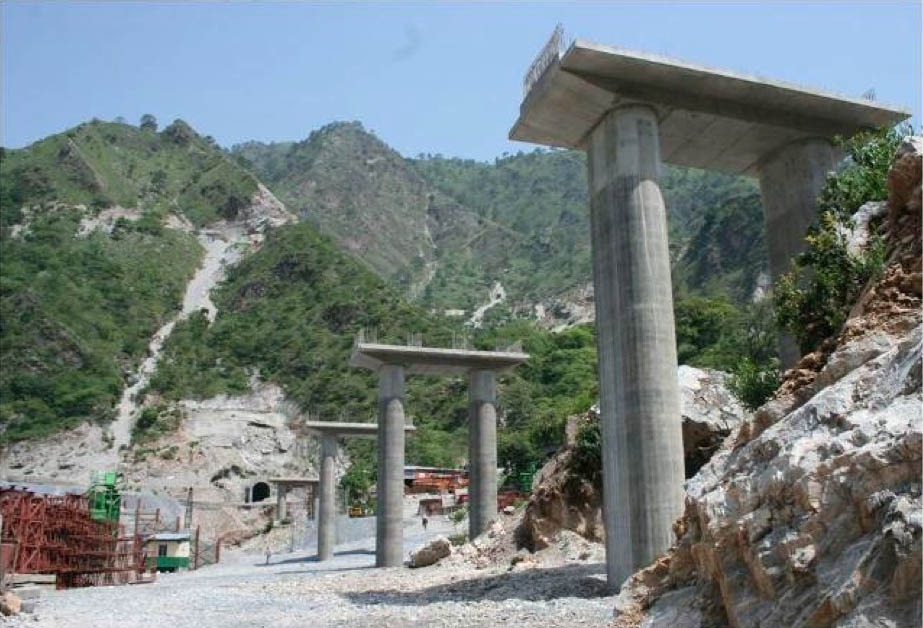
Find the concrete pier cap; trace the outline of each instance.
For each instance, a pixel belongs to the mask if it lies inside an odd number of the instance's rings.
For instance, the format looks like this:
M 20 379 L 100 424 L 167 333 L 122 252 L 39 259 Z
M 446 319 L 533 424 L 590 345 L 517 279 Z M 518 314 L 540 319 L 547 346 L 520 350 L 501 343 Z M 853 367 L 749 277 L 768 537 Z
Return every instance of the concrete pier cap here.
M 469 381 L 469 495 L 470 499 L 469 536 L 473 539 L 485 531 L 497 513 L 496 387 L 495 382 L 496 375 L 508 372 L 529 359 L 529 355 L 515 348 L 493 351 L 394 345 L 365 342 L 361 339 L 355 344 L 350 365 L 377 371 L 380 378 L 379 403 L 379 422 L 384 425 L 397 411 L 403 416 L 403 378 L 406 373 L 434 376 L 467 376 Z M 397 523 L 383 522 L 382 538 L 389 537 L 388 545 L 396 545 Z M 379 461 L 386 454 L 385 449 L 379 449 Z
M 329 560 L 333 557 L 336 533 L 335 528 L 336 513 L 335 504 L 335 460 L 337 452 L 337 438 L 359 438 L 374 439 L 379 437 L 379 425 L 375 423 L 307 421 L 300 425 L 308 432 L 320 438 L 321 442 L 321 459 L 319 467 L 319 490 L 317 556 L 319 561 Z M 401 437 L 401 451 L 403 448 L 403 435 L 417 429 L 412 425 L 404 424 L 399 433 Z M 379 443 L 379 450 L 386 448 L 387 444 Z M 379 489 L 386 483 L 379 481 Z M 376 553 L 385 549 L 376 547 Z
M 682 445 L 665 211 L 659 187 L 660 162 L 758 178 L 762 194 L 771 272 L 775 280 L 788 269 L 790 259 L 803 249 L 804 231 L 814 218 L 816 197 L 837 160 L 832 138 L 895 124 L 911 116 L 906 109 L 768 79 L 705 67 L 656 55 L 576 40 L 566 47 L 560 26 L 527 72 L 520 113 L 508 136 L 513 140 L 587 151 L 598 347 L 608 582 L 614 590 L 635 570 L 646 565 L 670 546 L 672 522 L 682 513 Z M 789 365 L 798 355 L 783 343 L 783 358 Z
M 809 139 L 831 139 L 837 135 L 849 137 L 863 130 L 891 126 L 911 117 L 909 110 L 866 99 L 848 97 L 780 81 L 697 65 L 653 54 L 597 44 L 577 39 L 562 53 L 551 56 L 547 65 L 528 89 L 520 108 L 520 115 L 509 133 L 510 139 L 550 146 L 585 149 L 590 132 L 608 111 L 623 105 L 640 102 L 656 109 L 659 121 L 661 158 L 665 163 L 759 177 L 761 160 L 788 144 Z

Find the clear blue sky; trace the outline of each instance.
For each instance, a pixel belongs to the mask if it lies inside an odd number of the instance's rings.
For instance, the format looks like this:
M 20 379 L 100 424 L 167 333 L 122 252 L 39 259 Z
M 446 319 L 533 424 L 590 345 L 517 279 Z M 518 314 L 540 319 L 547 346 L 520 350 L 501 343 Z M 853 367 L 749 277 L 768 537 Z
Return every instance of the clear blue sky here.
M 226 147 L 245 140 L 279 141 L 304 139 L 310 131 L 333 120 L 358 120 L 407 157 L 426 152 L 490 160 L 506 151 L 531 150 L 530 146 L 510 142 L 505 138 L 517 115 L 524 72 L 557 23 L 562 22 L 569 36 L 676 57 L 692 62 L 790 81 L 854 96 L 874 87 L 878 100 L 910 107 L 918 129 L 921 111 L 921 2 L 726 3 L 719 2 L 435 4 L 417 3 L 366 6 L 326 3 L 134 3 L 22 2 L 7 0 L 0 3 L 2 22 L 2 100 L 0 145 L 16 148 L 93 118 L 112 119 L 119 115 L 136 124 L 142 113 L 153 113 L 163 126 L 179 116 Z

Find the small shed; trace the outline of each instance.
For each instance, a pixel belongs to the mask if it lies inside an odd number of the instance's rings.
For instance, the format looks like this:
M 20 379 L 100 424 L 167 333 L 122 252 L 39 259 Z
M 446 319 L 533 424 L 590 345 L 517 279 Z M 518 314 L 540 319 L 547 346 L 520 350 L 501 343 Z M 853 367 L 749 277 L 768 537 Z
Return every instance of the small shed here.
M 155 567 L 157 571 L 167 571 L 171 572 L 181 569 L 188 569 L 190 557 L 190 542 L 191 534 L 187 532 L 162 532 L 147 537 L 144 544 L 146 557 L 145 563 L 148 568 Z

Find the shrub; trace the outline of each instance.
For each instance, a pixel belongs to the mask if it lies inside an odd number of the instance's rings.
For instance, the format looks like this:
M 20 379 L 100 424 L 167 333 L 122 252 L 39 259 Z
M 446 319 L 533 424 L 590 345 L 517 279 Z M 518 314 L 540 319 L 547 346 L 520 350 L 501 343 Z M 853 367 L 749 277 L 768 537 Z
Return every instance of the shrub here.
M 133 428 L 132 435 L 133 442 L 137 444 L 152 441 L 163 435 L 171 433 L 178 429 L 182 419 L 182 412 L 177 408 L 172 408 L 163 404 L 143 408 Z
M 842 144 L 848 153 L 847 165 L 837 173 L 829 176 L 818 198 L 819 219 L 806 236 L 807 248 L 792 262 L 792 270 L 779 279 L 774 288 L 774 298 L 779 326 L 793 335 L 802 353 L 811 352 L 823 340 L 837 333 L 845 321 L 851 307 L 866 284 L 884 271 L 885 248 L 881 237 L 873 237 L 865 251 L 852 256 L 847 249 L 847 232 L 852 226 L 850 216 L 864 203 L 885 198 L 887 194 L 887 172 L 900 139 L 907 129 L 900 128 L 861 134 Z
M 811 352 L 825 339 L 837 333 L 845 321 L 850 308 L 867 282 L 879 276 L 884 271 L 885 251 L 883 240 L 879 237 L 872 238 L 866 251 L 852 256 L 847 249 L 847 239 L 844 231 L 850 223 L 838 217 L 832 212 L 824 212 L 818 226 L 813 228 L 807 237 L 808 248 L 794 260 L 792 270 L 780 278 L 774 289 L 774 298 L 779 326 L 793 335 L 801 352 Z
M 728 382 L 731 391 L 749 410 L 755 410 L 766 402 L 779 387 L 779 365 L 778 360 L 774 359 L 767 364 L 761 364 L 749 358 L 744 358 L 734 370 Z
M 462 533 L 453 534 L 448 536 L 448 539 L 452 546 L 457 547 L 463 545 L 468 542 L 469 538 L 467 532 L 460 532 Z
M 462 522 L 468 513 L 468 505 L 463 505 L 462 507 L 456 510 L 449 513 L 448 517 L 454 524 L 458 524 Z
M 576 476 L 591 483 L 597 488 L 602 488 L 602 440 L 599 420 L 593 420 L 581 425 L 576 434 L 569 465 L 571 472 Z
M 832 212 L 841 217 L 849 217 L 863 204 L 870 201 L 887 198 L 886 176 L 895 152 L 903 136 L 912 133 L 912 129 L 905 127 L 899 127 L 861 133 L 848 140 L 837 140 L 848 154 L 845 167 L 828 179 L 818 198 L 818 207 L 821 212 Z

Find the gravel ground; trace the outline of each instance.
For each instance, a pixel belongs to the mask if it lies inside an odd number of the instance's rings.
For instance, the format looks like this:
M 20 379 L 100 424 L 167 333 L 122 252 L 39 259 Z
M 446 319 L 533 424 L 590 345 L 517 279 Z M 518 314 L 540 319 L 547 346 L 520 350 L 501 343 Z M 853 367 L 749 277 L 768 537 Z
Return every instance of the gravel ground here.
M 427 569 L 374 569 L 374 538 L 337 546 L 334 560 L 316 563 L 313 549 L 273 555 L 268 566 L 264 555 L 228 552 L 221 564 L 190 572 L 160 575 L 154 584 L 55 591 L 43 594 L 34 614 L 0 619 L 0 625 L 23 627 L 127 628 L 161 626 L 205 628 L 239 626 L 495 626 L 513 624 L 524 626 L 603 626 L 611 620 L 614 597 L 604 594 L 605 568 L 595 554 L 588 560 L 568 560 L 565 552 L 547 550 L 549 560 L 521 555 L 514 567 L 506 559 L 479 569 L 458 555 Z M 451 523 L 436 516 L 425 533 L 416 523 L 404 530 L 407 551 L 428 540 L 455 532 Z

